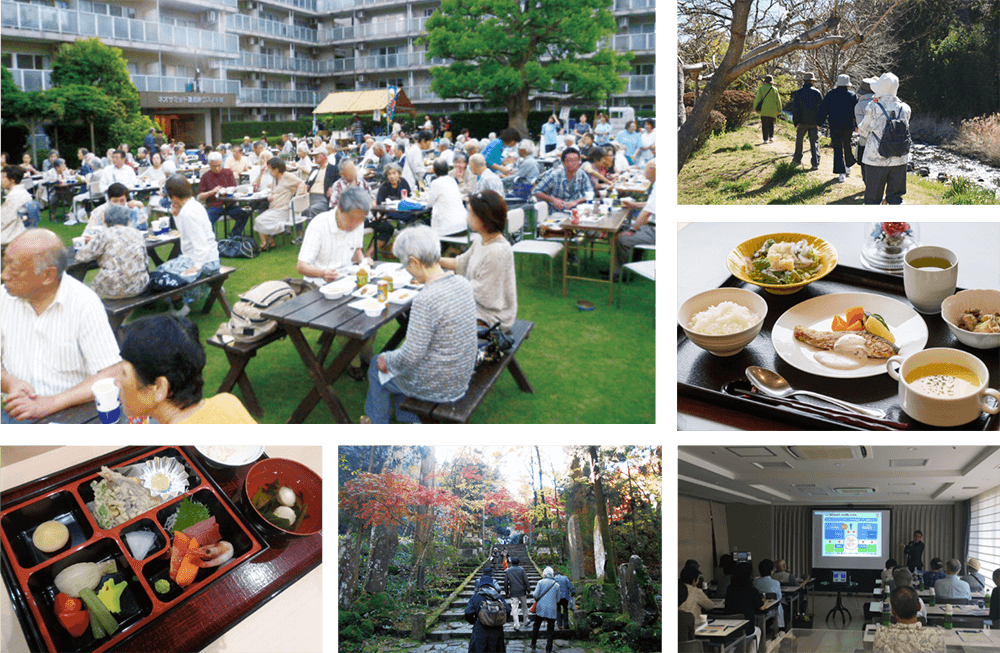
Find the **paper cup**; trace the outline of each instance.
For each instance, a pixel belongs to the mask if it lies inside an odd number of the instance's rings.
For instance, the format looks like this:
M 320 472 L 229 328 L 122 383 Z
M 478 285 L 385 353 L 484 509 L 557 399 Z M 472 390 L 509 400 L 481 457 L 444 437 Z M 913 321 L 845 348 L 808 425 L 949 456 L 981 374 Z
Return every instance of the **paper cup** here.
M 119 397 L 119 389 L 115 384 L 113 379 L 102 379 L 92 385 L 92 389 L 100 419 L 103 424 L 110 424 L 117 423 L 121 416 L 121 407 Z
M 72 240 L 75 249 L 79 250 L 81 248 L 85 245 L 86 241 L 85 237 L 79 236 L 81 237 L 74 237 Z

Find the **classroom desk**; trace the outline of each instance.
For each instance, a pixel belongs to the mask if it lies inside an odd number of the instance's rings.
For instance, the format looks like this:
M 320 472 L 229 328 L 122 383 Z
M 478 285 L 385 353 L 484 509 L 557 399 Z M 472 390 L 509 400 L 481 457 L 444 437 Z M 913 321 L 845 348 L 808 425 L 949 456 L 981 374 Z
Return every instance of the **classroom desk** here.
M 743 637 L 743 627 L 747 624 L 747 620 L 724 620 L 716 619 L 707 624 L 701 624 L 696 628 L 695 637 L 714 647 L 719 646 L 723 652 Z
M 959 629 L 942 629 L 944 643 L 947 651 L 967 651 L 971 649 L 978 649 L 995 651 L 1000 650 L 1000 631 L 994 629 L 984 630 L 963 628 Z M 875 634 L 880 626 L 876 625 L 867 625 L 864 631 L 863 643 L 865 651 L 871 651 L 874 640 Z
M 768 621 L 777 617 L 777 612 L 781 602 L 776 599 L 765 599 L 764 605 L 755 613 L 755 625 L 761 630 L 762 636 L 760 640 L 760 644 L 759 653 L 764 653 L 766 650 L 766 625 Z M 716 598 L 712 600 L 714 607 L 709 613 L 712 614 L 725 614 L 725 598 Z M 789 625 L 786 621 L 786 627 Z
M 863 632 L 858 630 L 835 630 L 794 628 L 787 633 L 793 637 L 785 636 L 774 650 L 778 653 L 853 653 L 857 650 L 871 651 L 877 626 L 868 625 Z M 996 651 L 1000 643 L 1000 631 L 994 630 L 985 631 L 986 643 L 963 642 L 956 630 L 944 631 L 944 640 L 947 653 L 968 653 L 978 651 Z

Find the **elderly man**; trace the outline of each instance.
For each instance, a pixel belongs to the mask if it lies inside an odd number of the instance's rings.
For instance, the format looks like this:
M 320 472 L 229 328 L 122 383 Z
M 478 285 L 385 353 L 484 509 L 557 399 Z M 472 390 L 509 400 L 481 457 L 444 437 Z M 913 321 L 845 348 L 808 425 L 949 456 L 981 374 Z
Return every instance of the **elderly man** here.
M 363 224 L 371 205 L 371 196 L 358 186 L 352 186 L 344 189 L 339 196 L 336 208 L 319 214 L 311 221 L 306 229 L 298 257 L 297 270 L 311 283 L 322 285 L 337 278 L 339 269 L 363 260 Z
M 537 180 L 540 175 L 540 169 L 537 160 L 534 155 L 535 150 L 533 142 L 529 139 L 523 139 L 518 146 L 518 154 L 520 159 L 511 176 L 515 178 L 521 177 L 533 184 Z
M 616 266 L 615 277 L 617 277 L 623 264 L 627 262 L 634 247 L 639 244 L 655 244 L 655 158 L 645 166 L 645 176 L 651 183 L 648 198 L 644 203 L 627 199 L 623 200 L 623 206 L 630 208 L 638 208 L 642 210 L 629 228 L 619 233 L 616 238 Z
M 242 148 L 238 146 L 233 148 L 230 156 L 225 159 L 225 167 L 233 171 L 234 176 L 238 181 L 241 174 L 248 173 L 251 166 L 250 160 L 248 156 L 244 156 Z
M 0 292 L 0 388 L 6 397 L 2 423 L 37 420 L 69 407 L 92 400 L 91 386 L 100 379 L 116 377 L 119 371 L 119 349 L 100 298 L 83 283 L 64 273 L 68 262 L 68 254 L 58 237 L 49 230 L 33 229 L 22 234 L 11 242 L 5 254 L 2 274 L 3 288 Z
M 477 178 L 477 182 L 473 193 L 478 193 L 487 190 L 492 190 L 504 196 L 503 182 L 494 172 L 487 167 L 486 159 L 483 154 L 478 153 L 469 157 L 469 168 Z
M 120 150 L 115 150 L 112 155 L 112 165 L 102 170 L 100 178 L 100 189 L 102 193 L 106 193 L 108 188 L 114 183 L 119 183 L 123 184 L 127 187 L 131 187 L 136 183 L 137 179 L 136 173 L 132 167 L 126 164 L 126 156 L 124 151 Z
M 437 159 L 445 161 L 449 168 L 453 166 L 455 152 L 452 148 L 452 143 L 448 138 L 442 137 L 438 143 L 438 155 Z
M 252 152 L 247 156 L 250 160 L 251 166 L 261 167 L 266 165 L 270 157 L 270 153 L 266 151 L 264 141 L 256 141 L 253 145 Z
M 986 588 L 985 583 L 985 579 L 980 572 L 981 568 L 981 562 L 976 558 L 969 558 L 966 565 L 967 569 L 967 574 L 960 579 L 970 585 L 970 591 L 977 592 L 985 592 Z
M 935 627 L 924 628 L 917 619 L 920 602 L 917 592 L 910 586 L 896 587 L 890 596 L 890 606 L 892 615 L 897 619 L 897 623 L 879 627 L 875 634 L 872 649 L 875 653 L 936 653 L 946 650 L 941 630 Z
M 359 177 L 355 163 L 349 158 L 345 158 L 339 165 L 339 171 L 340 177 L 331 187 L 329 192 L 330 206 L 337 206 L 339 202 L 339 196 L 345 189 L 352 186 L 361 188 L 371 197 L 371 192 L 370 187 L 364 179 Z
M 958 559 L 952 558 L 945 563 L 946 576 L 938 580 L 934 583 L 934 591 L 938 599 L 971 599 L 971 589 L 968 583 L 959 578 L 962 566 Z
M 223 215 L 235 220 L 232 236 L 241 236 L 249 217 L 248 213 L 234 202 L 219 197 L 228 188 L 236 188 L 237 182 L 234 174 L 231 169 L 223 167 L 222 155 L 216 151 L 208 155 L 209 171 L 202 174 L 197 191 L 197 199 L 207 206 L 207 213 L 214 231 L 215 224 Z
M 242 142 L 241 147 L 244 155 L 249 155 L 253 149 L 253 145 L 249 136 L 245 135 Z
M 582 161 L 579 151 L 574 148 L 568 148 L 561 154 L 562 168 L 551 171 L 539 182 L 535 189 L 535 196 L 549 204 L 553 212 L 567 212 L 586 200 L 586 193 L 594 191 L 589 175 L 584 172 L 580 172 Z
M 156 147 L 155 127 L 151 127 L 148 132 L 143 141 L 143 146 L 150 152 L 155 151 Z
M 283 144 L 281 150 L 281 154 L 285 156 L 290 156 L 294 155 L 295 151 L 295 146 L 292 140 L 292 134 L 288 133 L 282 134 L 282 138 Z
M 366 191 L 356 185 L 347 187 L 339 194 L 336 208 L 316 216 L 309 224 L 304 235 L 298 258 L 297 269 L 307 282 L 321 286 L 340 277 L 338 270 L 352 264 L 365 260 L 363 255 L 364 221 L 371 207 L 371 197 Z M 367 340 L 347 370 L 348 376 L 357 381 L 363 380 L 365 376 L 362 365 L 367 366 L 373 355 L 371 340 Z

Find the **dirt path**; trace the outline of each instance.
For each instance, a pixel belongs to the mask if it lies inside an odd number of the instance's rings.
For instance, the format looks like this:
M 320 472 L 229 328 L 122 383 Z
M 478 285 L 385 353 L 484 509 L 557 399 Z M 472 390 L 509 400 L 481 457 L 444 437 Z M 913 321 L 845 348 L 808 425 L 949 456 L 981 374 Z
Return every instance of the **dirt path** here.
M 844 183 L 837 182 L 838 176 L 833 173 L 833 150 L 830 146 L 820 147 L 820 162 L 818 170 L 810 170 L 811 160 L 808 137 L 805 137 L 801 169 L 806 177 L 829 188 L 833 197 L 828 200 L 826 204 L 863 204 L 865 188 L 861 175 L 860 164 L 856 163 L 850 170 L 851 175 L 846 178 Z M 763 153 L 769 161 L 779 159 L 791 161 L 795 150 L 795 133 L 793 127 L 781 125 L 784 129 L 776 127 L 775 140 L 765 146 L 759 139 L 754 145 L 759 157 Z M 907 192 L 904 196 L 904 203 L 913 205 L 930 204 L 940 204 L 940 199 L 910 182 L 914 176 L 907 175 Z M 830 142 L 821 137 L 820 142 Z

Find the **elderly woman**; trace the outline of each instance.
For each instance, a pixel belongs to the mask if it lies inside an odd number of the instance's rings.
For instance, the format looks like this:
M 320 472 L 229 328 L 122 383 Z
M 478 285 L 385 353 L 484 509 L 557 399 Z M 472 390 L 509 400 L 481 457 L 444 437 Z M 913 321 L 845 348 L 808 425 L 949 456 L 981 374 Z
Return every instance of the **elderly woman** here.
M 222 393 L 208 399 L 203 398 L 205 355 L 200 339 L 197 325 L 173 316 L 159 315 L 141 318 L 127 326 L 121 348 L 122 366 L 116 383 L 121 389 L 122 410 L 131 418 L 152 418 L 161 424 L 256 424 L 254 420 L 236 397 L 228 393 Z
M 587 160 L 582 166 L 583 171 L 590 175 L 591 181 L 596 190 L 601 190 L 606 189 L 614 183 L 613 176 L 611 170 L 614 165 L 614 156 L 612 152 L 612 148 L 605 148 L 596 146 L 591 149 L 590 155 Z
M 383 170 L 385 180 L 377 190 L 376 204 L 381 205 L 390 200 L 401 201 L 403 191 L 412 192 L 408 183 L 402 176 L 402 167 L 395 163 L 388 163 Z M 407 220 L 409 216 L 408 212 L 388 212 L 385 219 L 379 220 L 374 223 L 377 244 L 377 248 L 384 248 L 396 230 L 390 220 Z
M 523 139 L 518 146 L 518 153 L 521 158 L 512 174 L 513 178 L 521 177 L 533 184 L 540 174 L 538 163 L 534 155 L 535 151 L 533 142 L 529 139 Z
M 280 157 L 273 157 L 268 162 L 267 167 L 273 183 L 269 197 L 269 208 L 257 217 L 253 227 L 261 236 L 261 252 L 268 251 L 275 248 L 277 244 L 273 236 L 283 231 L 289 222 L 289 207 L 292 197 L 306 192 L 305 183 L 297 176 L 293 174 L 287 174 L 285 163 Z
M 119 299 L 137 296 L 145 290 L 149 283 L 148 258 L 143 233 L 129 226 L 130 208 L 116 204 L 110 204 L 104 212 L 105 228 L 95 230 L 84 246 L 76 252 L 75 262 L 84 262 L 97 260 L 100 268 L 90 285 L 99 296 L 105 299 Z
M 309 145 L 307 140 L 303 139 L 298 143 L 297 150 L 297 157 L 296 170 L 299 176 L 305 181 L 309 176 L 313 167 L 315 165 L 309 155 Z
M 443 160 L 439 159 L 434 162 L 433 167 L 436 178 L 431 183 L 426 199 L 426 204 L 432 208 L 431 227 L 441 236 L 451 235 L 465 230 L 466 220 L 466 211 L 463 204 L 462 195 L 457 181 L 449 175 L 449 165 Z
M 458 183 L 463 196 L 467 196 L 474 192 L 477 181 L 477 177 L 468 167 L 469 156 L 464 153 L 456 151 L 454 157 L 452 175 Z
M 560 590 L 558 584 L 554 579 L 554 571 L 552 567 L 546 567 L 543 572 L 543 577 L 537 584 L 533 593 L 537 607 L 535 614 L 535 621 L 532 631 L 532 651 L 536 650 L 538 636 L 541 624 L 543 620 L 547 623 L 547 636 L 546 653 L 553 653 L 554 628 L 557 617 L 557 608 Z
M 388 423 L 393 405 L 399 422 L 417 423 L 420 419 L 398 407 L 406 396 L 428 401 L 443 403 L 459 400 L 466 393 L 474 368 L 477 351 L 475 324 L 476 307 L 471 284 L 464 278 L 445 271 L 440 267 L 440 243 L 438 234 L 428 226 L 420 225 L 404 229 L 395 240 L 393 253 L 417 282 L 425 284 L 424 289 L 413 299 L 405 341 L 399 349 L 383 353 L 373 360 L 369 370 L 369 388 L 365 411 L 373 423 Z
M 486 191 L 469 196 L 468 223 L 470 229 L 481 236 L 480 240 L 474 241 L 470 248 L 456 258 L 441 258 L 441 268 L 454 271 L 470 281 L 476 303 L 477 321 L 480 331 L 498 322 L 504 330 L 509 332 L 515 322 L 517 313 L 517 292 L 513 250 L 503 234 L 507 221 L 507 206 L 504 198 L 494 191 Z

